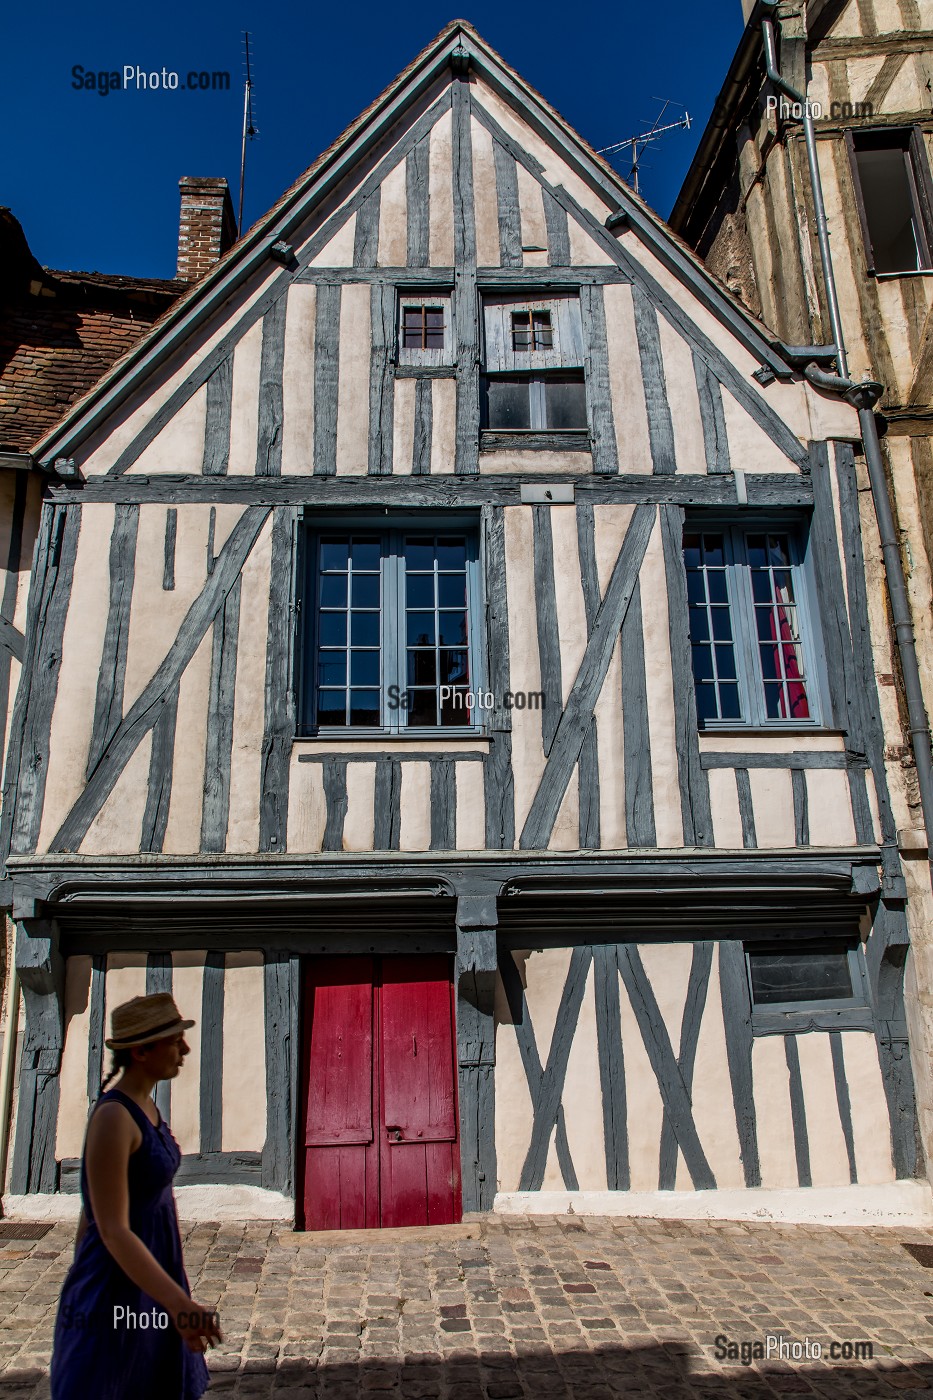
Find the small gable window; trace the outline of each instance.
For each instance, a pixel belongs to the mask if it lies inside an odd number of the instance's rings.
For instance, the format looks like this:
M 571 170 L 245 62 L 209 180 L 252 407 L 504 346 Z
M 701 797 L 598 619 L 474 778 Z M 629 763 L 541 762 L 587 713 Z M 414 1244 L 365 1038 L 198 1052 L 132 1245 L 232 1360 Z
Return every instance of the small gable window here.
M 484 299 L 485 371 L 483 386 L 483 428 L 491 433 L 524 434 L 523 445 L 534 446 L 534 434 L 564 434 L 580 441 L 568 441 L 567 446 L 585 446 L 588 423 L 580 307 L 576 292 L 539 299 L 517 294 L 494 295 Z
M 400 365 L 444 366 L 453 364 L 453 340 L 451 330 L 451 307 L 449 295 L 434 293 L 427 297 L 402 293 L 399 302 L 398 358 Z
M 869 269 L 877 274 L 907 273 L 933 269 L 933 190 L 922 138 L 917 128 L 846 132 L 855 179 L 857 200 Z
M 809 1030 L 872 1029 L 872 1023 L 864 959 L 857 941 L 809 941 L 794 938 L 778 943 L 748 943 L 745 949 L 753 1035 L 765 1035 Z

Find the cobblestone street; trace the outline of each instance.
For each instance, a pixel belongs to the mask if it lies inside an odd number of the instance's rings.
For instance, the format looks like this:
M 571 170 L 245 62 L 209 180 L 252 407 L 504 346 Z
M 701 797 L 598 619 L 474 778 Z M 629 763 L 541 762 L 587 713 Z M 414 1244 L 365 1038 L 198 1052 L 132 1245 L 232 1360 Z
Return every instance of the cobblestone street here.
M 933 1274 L 902 1247 L 905 1242 L 931 1245 L 933 1235 L 919 1231 L 517 1216 L 426 1230 L 300 1235 L 270 1225 L 200 1224 L 185 1228 L 187 1264 L 196 1298 L 219 1308 L 226 1340 L 211 1356 L 212 1395 L 350 1398 L 378 1395 L 447 1400 L 518 1400 L 522 1396 L 602 1400 L 618 1395 L 651 1397 L 808 1395 L 877 1397 L 908 1393 L 933 1395 Z M 73 1226 L 57 1225 L 40 1240 L 0 1238 L 0 1396 L 47 1396 L 47 1370 L 57 1294 L 70 1257 Z M 771 1334 L 823 1346 L 820 1360 L 739 1362 L 715 1357 L 716 1337 L 753 1344 Z M 832 1342 L 872 1342 L 874 1360 L 829 1360 Z

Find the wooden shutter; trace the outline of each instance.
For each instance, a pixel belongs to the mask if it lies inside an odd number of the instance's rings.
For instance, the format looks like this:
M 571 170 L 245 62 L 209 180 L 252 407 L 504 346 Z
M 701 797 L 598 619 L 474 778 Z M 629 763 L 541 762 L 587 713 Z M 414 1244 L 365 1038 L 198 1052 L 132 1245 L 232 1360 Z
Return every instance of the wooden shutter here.
M 540 298 L 517 294 L 505 294 L 484 299 L 485 366 L 487 373 L 522 372 L 567 368 L 582 368 L 584 363 L 582 327 L 578 294 L 574 292 L 564 295 L 552 295 Z M 512 347 L 512 314 L 516 311 L 545 311 L 550 314 L 553 344 L 550 349 L 517 353 Z

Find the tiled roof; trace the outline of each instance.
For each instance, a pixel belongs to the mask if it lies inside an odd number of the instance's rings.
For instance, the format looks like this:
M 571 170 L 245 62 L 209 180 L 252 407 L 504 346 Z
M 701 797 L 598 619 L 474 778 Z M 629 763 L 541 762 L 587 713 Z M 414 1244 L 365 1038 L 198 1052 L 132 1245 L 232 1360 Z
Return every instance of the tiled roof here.
M 0 451 L 25 452 L 111 367 L 187 287 L 178 280 L 147 279 L 108 274 L 52 270 L 42 267 L 32 255 L 20 225 L 10 210 L 0 207 Z

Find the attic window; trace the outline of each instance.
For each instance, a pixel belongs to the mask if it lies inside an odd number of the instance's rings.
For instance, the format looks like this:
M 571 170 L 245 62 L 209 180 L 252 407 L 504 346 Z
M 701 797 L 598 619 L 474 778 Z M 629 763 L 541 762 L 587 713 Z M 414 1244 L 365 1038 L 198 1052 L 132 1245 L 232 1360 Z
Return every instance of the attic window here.
M 513 350 L 520 353 L 553 349 L 553 333 L 550 311 L 529 309 L 523 309 L 511 313 L 511 333 Z
M 909 273 L 933 269 L 933 190 L 922 142 L 916 129 L 889 129 L 881 131 L 849 131 L 847 135 L 855 180 L 858 207 L 869 268 L 877 274 Z
M 410 293 L 401 292 L 399 297 L 398 344 L 398 362 L 404 366 L 438 367 L 453 365 L 453 339 L 451 329 L 451 301 L 449 292 L 431 292 L 427 294 L 421 291 Z

